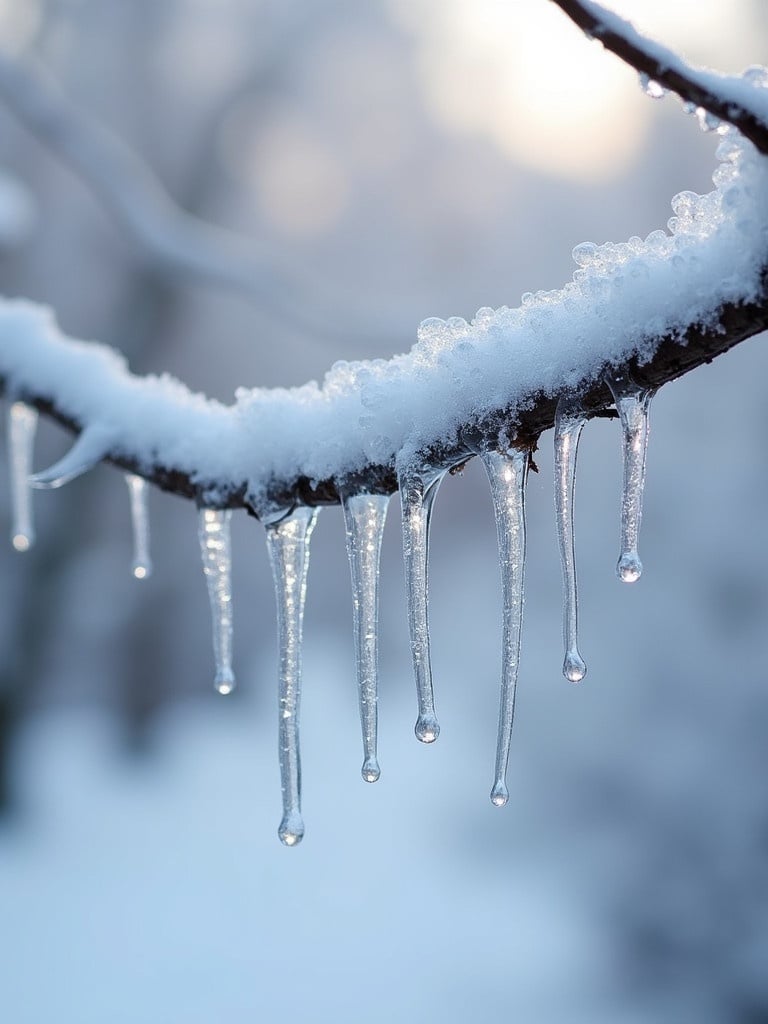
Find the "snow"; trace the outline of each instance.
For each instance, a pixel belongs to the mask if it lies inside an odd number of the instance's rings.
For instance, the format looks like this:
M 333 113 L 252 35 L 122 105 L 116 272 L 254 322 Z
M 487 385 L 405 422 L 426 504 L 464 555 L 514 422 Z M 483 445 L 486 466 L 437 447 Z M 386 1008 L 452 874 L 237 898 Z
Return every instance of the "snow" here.
M 631 356 L 648 359 L 660 335 L 682 333 L 691 324 L 712 325 L 723 303 L 753 301 L 761 292 L 761 273 L 766 261 L 768 227 L 768 176 L 766 161 L 734 131 L 728 129 L 719 148 L 714 190 L 703 196 L 684 191 L 674 198 L 669 228 L 623 243 L 582 243 L 573 250 L 577 268 L 572 281 L 559 290 L 525 294 L 518 308 L 481 309 L 471 323 L 459 318 L 424 320 L 412 351 L 385 361 L 337 362 L 321 381 L 290 389 L 240 389 L 232 406 L 209 400 L 167 376 L 139 378 L 129 373 L 123 359 L 105 347 L 67 339 L 57 328 L 51 313 L 25 301 L 3 301 L 0 307 L 0 371 L 10 395 L 53 398 L 62 412 L 84 427 L 85 456 L 98 459 L 105 449 L 134 458 L 140 468 L 160 464 L 185 472 L 200 485 L 214 485 L 206 496 L 216 504 L 216 484 L 235 489 L 247 482 L 252 501 L 258 506 L 272 480 L 341 478 L 372 463 L 406 465 L 438 437 L 449 443 L 461 428 L 500 408 L 509 407 L 512 418 L 536 392 L 548 395 L 595 380 L 607 364 L 618 365 Z M 768 95 L 752 73 L 742 84 L 747 94 Z

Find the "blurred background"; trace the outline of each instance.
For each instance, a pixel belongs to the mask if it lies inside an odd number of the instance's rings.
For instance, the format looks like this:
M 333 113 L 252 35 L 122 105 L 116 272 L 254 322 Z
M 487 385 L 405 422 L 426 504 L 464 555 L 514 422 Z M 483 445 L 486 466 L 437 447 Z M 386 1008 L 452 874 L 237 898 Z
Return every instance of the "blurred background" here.
M 490 806 L 500 661 L 500 597 L 490 496 L 476 465 L 444 483 L 436 507 L 431 561 L 433 658 L 441 738 L 432 748 L 417 743 L 395 498 L 383 548 L 379 784 L 361 782 L 348 572 L 339 509 L 323 510 L 314 537 L 307 606 L 302 719 L 306 839 L 296 851 L 280 846 L 273 593 L 261 527 L 243 515 L 233 521 L 237 693 L 214 696 L 208 605 L 191 503 L 151 493 L 153 577 L 133 580 L 127 488 L 117 472 L 104 466 L 60 492 L 35 494 L 38 544 L 26 555 L 0 548 L 0 1016 L 11 1024 L 177 1024 L 285 1019 L 328 1021 L 710 1022 L 768 1022 L 768 674 L 765 650 L 768 592 L 765 350 L 756 338 L 664 390 L 655 398 L 642 543 L 645 576 L 634 588 L 616 582 L 620 456 L 617 424 L 594 420 L 583 434 L 577 490 L 577 549 L 586 680 L 576 688 L 561 678 L 561 595 L 553 512 L 551 439 L 545 436 L 530 483 L 526 620 L 507 809 Z M 66 333 L 119 346 L 136 372 L 168 372 L 227 402 L 237 386 L 303 384 L 340 359 L 387 357 L 411 347 L 419 320 L 519 302 L 521 294 L 568 281 L 577 242 L 626 239 L 665 226 L 676 191 L 708 191 L 716 144 L 674 100 L 650 101 L 632 72 L 587 40 L 546 0 L 15 0 L 0 0 L 2 66 L 24 71 L 0 104 L 0 292 L 51 304 Z M 94 124 L 129 147 L 179 206 L 225 231 L 215 241 L 231 272 L 216 284 L 181 273 L 115 214 L 132 191 L 97 154 L 76 174 L 60 158 L 61 140 L 23 129 L 12 111 L 42 74 L 59 92 L 66 141 Z M 613 0 L 609 5 L 695 62 L 732 72 L 768 60 L 768 6 L 758 0 Z M 50 464 L 70 443 L 54 426 L 40 425 L 36 465 Z M 9 532 L 8 486 L 0 486 L 0 528 Z

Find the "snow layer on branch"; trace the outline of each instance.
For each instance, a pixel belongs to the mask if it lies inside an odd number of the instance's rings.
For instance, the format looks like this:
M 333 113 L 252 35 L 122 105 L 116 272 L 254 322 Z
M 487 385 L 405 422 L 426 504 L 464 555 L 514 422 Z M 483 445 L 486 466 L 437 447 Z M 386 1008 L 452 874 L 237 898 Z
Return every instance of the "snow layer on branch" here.
M 725 130 L 719 149 L 714 191 L 702 197 L 686 191 L 675 197 L 669 229 L 623 243 L 580 244 L 573 251 L 578 270 L 561 290 L 523 295 L 520 308 L 481 309 L 470 323 L 460 318 L 424 320 L 412 351 L 387 360 L 335 364 L 322 381 L 297 388 L 240 390 L 232 407 L 203 398 L 167 376 L 140 378 L 130 375 L 122 358 L 103 346 L 69 340 L 60 333 L 50 313 L 23 301 L 0 302 L 0 374 L 10 395 L 47 398 L 80 427 L 97 426 L 112 439 L 112 453 L 133 458 L 140 467 L 162 466 L 188 473 L 195 482 L 236 488 L 246 483 L 257 498 L 273 479 L 288 480 L 303 475 L 315 480 L 338 477 L 372 463 L 404 465 L 424 447 L 440 439 L 450 445 L 461 428 L 505 407 L 513 416 L 538 394 L 550 395 L 591 382 L 609 364 L 618 365 L 634 355 L 647 360 L 664 334 L 683 334 L 691 324 L 714 325 L 721 305 L 755 300 L 761 292 L 761 274 L 768 260 L 768 163 L 732 129 Z M 768 95 L 753 70 L 744 88 Z

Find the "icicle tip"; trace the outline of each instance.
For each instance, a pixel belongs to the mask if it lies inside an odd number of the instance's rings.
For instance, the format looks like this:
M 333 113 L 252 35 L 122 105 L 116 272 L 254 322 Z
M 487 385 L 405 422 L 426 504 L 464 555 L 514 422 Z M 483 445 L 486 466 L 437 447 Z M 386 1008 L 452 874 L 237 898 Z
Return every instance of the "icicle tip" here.
M 132 567 L 132 575 L 137 579 L 141 580 L 149 578 L 152 573 L 152 566 L 144 563 L 135 563 Z
M 436 716 L 432 713 L 419 715 L 415 727 L 415 735 L 421 742 L 426 744 L 433 743 L 438 737 L 440 733 L 440 728 Z
M 236 683 L 234 675 L 231 670 L 224 670 L 216 673 L 214 683 L 214 687 L 217 692 L 222 695 L 228 695 L 234 690 Z
M 300 814 L 294 811 L 286 815 L 282 820 L 278 831 L 278 835 L 284 846 L 291 847 L 296 846 L 302 841 L 304 834 L 304 823 Z
M 617 565 L 617 574 L 619 579 L 625 583 L 634 583 L 639 579 L 642 573 L 642 564 L 636 552 L 630 551 L 622 554 Z
M 371 757 L 366 759 L 362 766 L 361 772 L 363 780 L 368 783 L 373 783 L 379 780 L 380 774 L 380 767 L 377 760 Z
M 578 683 L 585 677 L 587 670 L 586 665 L 577 650 L 567 652 L 565 658 L 562 671 L 565 678 L 572 683 Z
M 507 804 L 509 797 L 509 791 L 504 781 L 500 780 L 495 783 L 491 792 L 490 797 L 491 803 L 496 807 L 502 807 Z
M 32 535 L 25 533 L 18 532 L 12 535 L 11 542 L 14 549 L 18 552 L 23 553 L 28 551 L 32 546 L 34 539 Z

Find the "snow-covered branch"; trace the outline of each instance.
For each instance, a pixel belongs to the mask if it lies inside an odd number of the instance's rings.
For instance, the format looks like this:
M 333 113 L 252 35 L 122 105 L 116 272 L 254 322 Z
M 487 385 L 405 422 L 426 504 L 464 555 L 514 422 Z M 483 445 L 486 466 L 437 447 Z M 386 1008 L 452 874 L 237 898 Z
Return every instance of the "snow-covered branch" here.
M 601 43 L 639 73 L 650 91 L 664 89 L 673 91 L 685 102 L 737 127 L 743 136 L 751 141 L 761 153 L 768 154 L 768 100 L 765 93 L 751 89 L 748 76 L 740 77 L 722 75 L 711 71 L 692 68 L 673 51 L 642 36 L 629 22 L 591 0 L 552 0 L 591 38 L 598 39 Z

